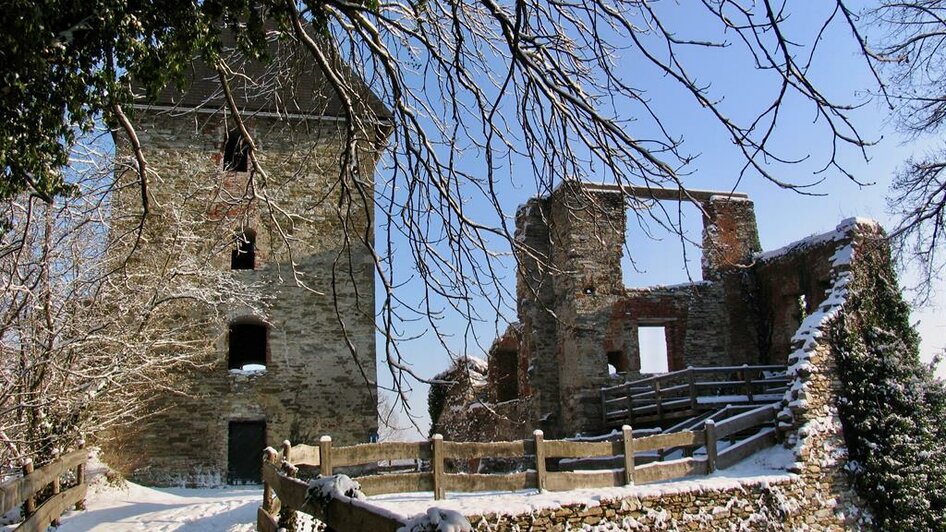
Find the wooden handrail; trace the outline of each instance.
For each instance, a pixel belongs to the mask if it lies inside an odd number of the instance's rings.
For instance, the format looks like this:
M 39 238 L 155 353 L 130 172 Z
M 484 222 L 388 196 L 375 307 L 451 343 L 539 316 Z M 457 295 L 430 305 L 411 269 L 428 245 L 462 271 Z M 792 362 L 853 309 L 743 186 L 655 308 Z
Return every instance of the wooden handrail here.
M 25 509 L 24 522 L 19 525 L 17 531 L 45 531 L 48 526 L 58 519 L 67 508 L 79 504 L 85 498 L 87 487 L 85 483 L 85 466 L 87 459 L 87 453 L 81 445 L 80 448 L 57 458 L 39 469 L 33 469 L 31 460 L 24 465 L 24 476 L 12 480 L 0 485 L 0 514 L 4 514 L 26 502 Z M 77 485 L 61 491 L 60 477 L 68 471 L 74 471 L 77 481 Z M 49 485 L 53 486 L 53 492 L 51 497 L 37 505 L 35 496 Z

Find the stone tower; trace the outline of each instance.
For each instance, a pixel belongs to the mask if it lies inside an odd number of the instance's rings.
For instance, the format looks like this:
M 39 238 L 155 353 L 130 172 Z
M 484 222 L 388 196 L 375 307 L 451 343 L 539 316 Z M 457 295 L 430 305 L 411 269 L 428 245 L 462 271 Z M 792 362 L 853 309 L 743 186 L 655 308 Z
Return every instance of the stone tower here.
M 214 69 L 196 60 L 185 91 L 169 90 L 128 110 L 154 176 L 150 181 L 151 210 L 136 254 L 127 267 L 134 273 L 158 275 L 168 261 L 192 260 L 215 269 L 233 288 L 233 297 L 216 305 L 219 317 L 194 337 L 173 340 L 198 342 L 205 352 L 200 366 L 186 371 L 181 387 L 185 395 L 170 393 L 158 400 L 159 411 L 121 441 L 120 453 L 132 479 L 152 484 L 196 484 L 258 482 L 260 453 L 265 445 L 277 446 L 284 439 L 314 443 L 321 434 L 330 434 L 342 446 L 367 441 L 377 432 L 374 299 L 373 224 L 373 177 L 375 164 L 389 132 L 387 109 L 353 76 L 348 81 L 359 95 L 354 172 L 342 180 L 347 120 L 341 101 L 304 51 L 272 45 L 278 69 L 230 55 L 229 62 L 239 72 L 229 78 L 244 124 L 254 138 L 263 173 L 254 170 Z M 132 190 L 115 196 L 116 227 L 127 228 L 140 209 L 135 171 L 119 171 L 118 182 Z M 119 137 L 117 158 L 131 157 L 131 146 Z M 180 227 L 189 232 L 185 242 Z

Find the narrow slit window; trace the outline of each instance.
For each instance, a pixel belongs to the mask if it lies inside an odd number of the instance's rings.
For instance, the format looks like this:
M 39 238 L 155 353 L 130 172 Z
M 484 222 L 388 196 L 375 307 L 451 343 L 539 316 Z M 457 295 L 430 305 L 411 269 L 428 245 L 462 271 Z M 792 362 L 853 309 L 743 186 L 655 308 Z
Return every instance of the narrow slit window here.
M 225 144 L 224 157 L 224 169 L 228 171 L 245 172 L 248 170 L 248 156 L 249 150 L 239 130 L 233 130 L 228 133 Z
M 667 373 L 669 370 L 669 365 L 668 352 L 665 327 L 661 326 L 646 326 L 638 328 L 638 334 L 640 354 L 640 372 L 646 374 Z
M 231 257 L 231 270 L 251 270 L 255 269 L 255 251 L 256 233 L 252 229 L 248 229 L 237 235 L 235 245 L 235 249 L 232 250 Z
M 248 371 L 265 369 L 267 361 L 267 351 L 268 331 L 266 325 L 256 322 L 239 321 L 230 324 L 228 338 L 228 367 L 232 370 L 241 370 Z

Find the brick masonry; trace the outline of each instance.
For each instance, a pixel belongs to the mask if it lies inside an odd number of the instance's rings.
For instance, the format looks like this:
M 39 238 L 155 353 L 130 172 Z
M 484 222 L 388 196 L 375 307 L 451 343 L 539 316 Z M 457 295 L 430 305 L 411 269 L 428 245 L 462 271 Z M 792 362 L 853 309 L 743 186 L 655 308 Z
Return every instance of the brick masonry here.
M 132 433 L 115 435 L 121 446 L 106 447 L 118 463 L 127 464 L 130 478 L 152 484 L 213 484 L 225 481 L 228 464 L 228 422 L 265 419 L 267 444 L 277 446 L 282 440 L 317 441 L 320 435 L 330 434 L 340 446 L 366 441 L 377 429 L 373 261 L 359 234 L 371 243 L 373 212 L 371 180 L 377 152 L 372 144 L 360 141 L 359 168 L 368 189 L 367 200 L 346 197 L 338 171 L 345 133 L 342 122 L 312 118 L 285 119 L 257 117 L 248 122 L 259 148 L 260 162 L 268 175 L 254 175 L 254 187 L 282 210 L 274 210 L 247 194 L 250 173 L 224 171 L 221 159 L 228 124 L 223 113 L 139 111 L 134 117 L 138 134 L 155 177 L 150 184 L 153 209 L 146 223 L 140 250 L 129 265 L 130 270 L 158 275 L 167 260 L 193 260 L 196 265 L 229 272 L 234 235 L 247 227 L 256 231 L 256 269 L 229 273 L 248 296 L 234 297 L 220 308 L 205 309 L 220 317 L 200 334 L 184 339 L 202 345 L 202 366 L 187 372 L 176 386 L 185 395 L 170 393 L 155 402 L 160 411 Z M 268 326 L 268 349 L 265 373 L 245 374 L 228 371 L 228 323 L 249 317 Z M 116 196 L 116 227 L 127 228 L 140 212 L 134 173 L 119 174 L 118 181 L 132 185 Z M 118 157 L 129 157 L 128 145 L 118 143 Z M 189 245 L 187 258 L 168 249 Z M 177 232 L 182 225 L 189 234 Z

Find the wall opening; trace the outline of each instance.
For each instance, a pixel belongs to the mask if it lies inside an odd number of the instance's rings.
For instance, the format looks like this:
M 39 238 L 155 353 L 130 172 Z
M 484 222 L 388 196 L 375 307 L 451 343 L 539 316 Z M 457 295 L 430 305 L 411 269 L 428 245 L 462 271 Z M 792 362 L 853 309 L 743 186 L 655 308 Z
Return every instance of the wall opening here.
M 638 333 L 640 360 L 640 372 L 648 374 L 661 373 L 667 373 L 669 370 L 669 363 L 666 333 L 666 328 L 663 326 L 639 326 Z
M 702 251 L 703 215 L 698 207 L 688 202 L 642 200 L 642 204 L 632 206 L 627 212 L 627 226 L 621 264 L 624 285 L 630 287 L 644 287 L 681 284 L 702 279 Z
M 497 350 L 491 356 L 490 365 L 491 369 L 495 363 L 496 371 L 495 384 L 496 392 L 496 400 L 500 402 L 518 399 L 518 352 L 510 350 Z
M 608 371 L 609 375 L 623 374 L 627 372 L 629 368 L 629 362 L 626 355 L 623 351 L 609 351 L 607 355 Z
M 248 160 L 249 148 L 245 143 L 240 130 L 231 130 L 227 135 L 225 142 L 224 157 L 224 169 L 228 171 L 245 172 L 248 170 Z
M 267 362 L 267 354 L 268 328 L 263 324 L 254 320 L 241 320 L 233 322 L 229 325 L 228 340 L 228 369 L 247 370 L 247 371 L 265 369 Z
M 252 229 L 246 229 L 236 235 L 235 248 L 231 253 L 231 270 L 251 270 L 255 269 L 255 254 L 256 232 Z
M 263 419 L 255 421 L 230 421 L 228 429 L 228 474 L 227 483 L 232 484 L 259 484 L 261 480 L 261 457 L 266 445 L 266 423 Z

